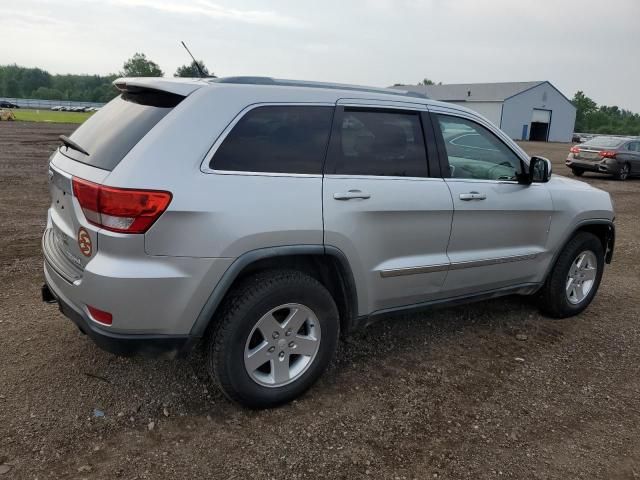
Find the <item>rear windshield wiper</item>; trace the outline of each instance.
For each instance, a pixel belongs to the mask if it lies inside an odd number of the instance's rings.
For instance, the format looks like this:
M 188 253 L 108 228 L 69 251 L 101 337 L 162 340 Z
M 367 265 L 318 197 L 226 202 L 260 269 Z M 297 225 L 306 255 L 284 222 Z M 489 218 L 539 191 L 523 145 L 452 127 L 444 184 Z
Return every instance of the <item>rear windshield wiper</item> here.
M 62 143 L 68 148 L 74 149 L 75 150 L 88 156 L 90 155 L 87 151 L 75 142 L 66 136 L 64 135 L 60 135 L 59 138 Z

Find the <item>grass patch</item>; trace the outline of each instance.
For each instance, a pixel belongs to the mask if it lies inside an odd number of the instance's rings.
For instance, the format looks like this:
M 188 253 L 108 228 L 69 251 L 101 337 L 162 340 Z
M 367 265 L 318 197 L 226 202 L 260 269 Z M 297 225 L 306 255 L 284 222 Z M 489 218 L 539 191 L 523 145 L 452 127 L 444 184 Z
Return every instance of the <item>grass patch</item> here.
M 38 122 L 65 123 L 71 123 L 78 124 L 82 123 L 95 112 L 65 112 L 46 110 L 22 109 L 12 109 L 17 121 Z

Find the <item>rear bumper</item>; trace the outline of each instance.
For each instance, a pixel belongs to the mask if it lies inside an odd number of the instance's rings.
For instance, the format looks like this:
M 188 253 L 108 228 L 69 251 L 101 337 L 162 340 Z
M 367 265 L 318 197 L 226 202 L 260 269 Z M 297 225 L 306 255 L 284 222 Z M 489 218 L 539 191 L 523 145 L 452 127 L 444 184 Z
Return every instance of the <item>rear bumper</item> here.
M 44 271 L 47 283 L 56 296 L 63 298 L 89 319 L 91 325 L 96 325 L 87 312 L 89 306 L 112 314 L 112 324 L 106 328 L 97 323 L 97 327 L 112 334 L 158 336 L 178 336 L 191 334 L 194 323 L 212 290 L 233 259 L 156 256 L 144 255 L 144 236 L 124 236 L 102 234 L 98 237 L 100 247 L 83 269 L 72 269 L 61 255 L 56 255 L 55 249 L 51 248 L 50 229 L 46 229 L 43 239 Z
M 582 161 L 569 158 L 567 158 L 566 163 L 567 167 L 574 169 L 578 169 L 586 171 L 596 172 L 606 174 L 617 174 L 620 168 L 620 164 L 614 159 L 607 159 L 595 162 Z
M 188 335 L 151 335 L 123 334 L 106 331 L 95 325 L 82 310 L 74 305 L 52 286 L 52 282 L 48 278 L 42 288 L 42 300 L 48 303 L 57 302 L 61 312 L 77 326 L 79 330 L 90 337 L 101 349 L 117 355 L 126 356 L 139 355 L 155 357 L 161 356 L 173 358 L 186 356 L 199 339 Z

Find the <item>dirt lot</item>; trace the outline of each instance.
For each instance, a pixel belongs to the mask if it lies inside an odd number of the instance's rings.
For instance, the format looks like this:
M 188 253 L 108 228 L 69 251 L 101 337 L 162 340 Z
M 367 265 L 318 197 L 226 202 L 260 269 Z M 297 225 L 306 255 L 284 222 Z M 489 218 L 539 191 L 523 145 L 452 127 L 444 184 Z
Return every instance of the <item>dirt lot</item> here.
M 75 126 L 20 123 L 0 123 L 0 480 L 22 478 L 167 478 L 404 478 L 631 479 L 640 477 L 640 305 L 637 300 L 640 277 L 640 179 L 620 182 L 585 174 L 585 181 L 612 192 L 617 210 L 618 243 L 613 265 L 608 267 L 599 293 L 591 307 L 579 317 L 560 321 L 541 318 L 532 302 L 511 298 L 386 320 L 342 342 L 335 365 L 307 395 L 290 405 L 270 411 L 250 412 L 226 401 L 209 381 L 198 357 L 176 361 L 118 358 L 100 351 L 52 306 L 40 303 L 39 288 L 42 283 L 40 241 L 47 205 L 46 162 L 59 134 L 68 134 Z M 553 159 L 556 173 L 568 174 L 563 162 L 568 146 L 556 144 L 527 144 L 524 149 Z

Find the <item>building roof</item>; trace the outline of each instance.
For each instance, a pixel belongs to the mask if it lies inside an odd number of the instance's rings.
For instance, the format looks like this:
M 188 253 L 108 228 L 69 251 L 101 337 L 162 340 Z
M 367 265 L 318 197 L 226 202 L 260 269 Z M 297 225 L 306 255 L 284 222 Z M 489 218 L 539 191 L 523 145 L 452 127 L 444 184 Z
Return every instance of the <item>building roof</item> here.
M 403 90 L 416 92 L 425 94 L 431 99 L 443 101 L 493 102 L 501 102 L 507 99 L 541 84 L 546 83 L 545 81 L 530 81 L 528 82 L 479 83 L 436 85 L 430 85 L 402 86 L 396 87 Z

